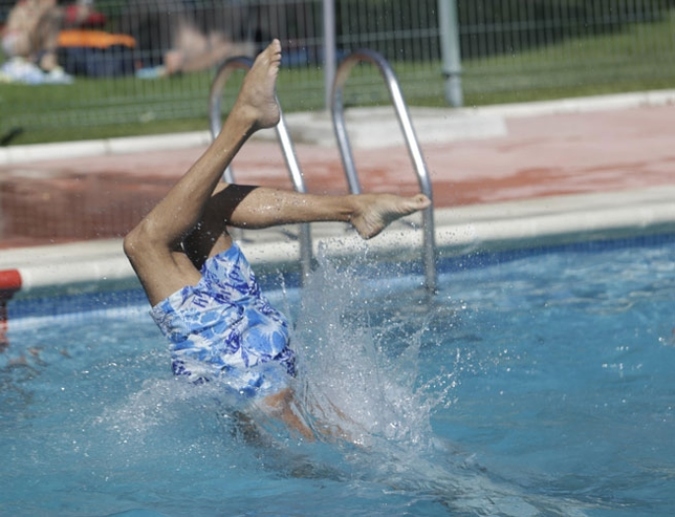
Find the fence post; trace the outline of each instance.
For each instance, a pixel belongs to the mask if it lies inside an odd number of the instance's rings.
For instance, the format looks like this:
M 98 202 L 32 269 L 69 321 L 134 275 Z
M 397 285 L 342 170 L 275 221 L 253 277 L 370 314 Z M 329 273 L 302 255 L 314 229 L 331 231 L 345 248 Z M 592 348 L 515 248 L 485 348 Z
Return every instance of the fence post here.
M 335 0 L 323 0 L 323 16 L 324 38 L 324 76 L 325 98 L 325 109 L 329 112 L 331 108 L 332 100 L 332 90 L 336 69 L 336 45 L 335 12 Z
M 461 107 L 463 104 L 463 96 L 461 78 L 461 63 L 459 29 L 457 9 L 457 4 L 456 0 L 438 0 L 438 10 L 442 57 L 443 61 L 443 73 L 445 80 L 445 97 L 447 102 L 454 107 Z

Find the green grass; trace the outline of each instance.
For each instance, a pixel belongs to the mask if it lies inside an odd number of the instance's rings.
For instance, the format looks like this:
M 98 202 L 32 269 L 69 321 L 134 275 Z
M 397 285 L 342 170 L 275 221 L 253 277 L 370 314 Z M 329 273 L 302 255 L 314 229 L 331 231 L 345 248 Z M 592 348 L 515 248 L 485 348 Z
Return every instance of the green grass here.
M 664 20 L 658 23 L 633 25 L 616 34 L 566 40 L 559 44 L 534 50 L 521 54 L 467 63 L 465 70 L 466 96 L 476 104 L 485 104 L 497 102 L 516 102 L 655 89 L 675 87 L 675 13 L 671 12 Z
M 675 16 L 672 12 L 659 23 L 633 25 L 616 34 L 568 39 L 557 44 L 513 54 L 466 61 L 463 65 L 463 84 L 465 104 L 469 106 L 541 100 L 675 87 Z M 25 129 L 11 144 L 20 144 L 202 130 L 208 129 L 207 100 L 213 72 L 205 72 L 167 79 L 139 80 L 132 77 L 109 80 L 77 78 L 74 84 L 43 86 L 0 85 L 0 136 L 14 126 Z M 406 99 L 411 105 L 445 106 L 440 62 L 413 63 L 397 62 L 394 66 Z M 286 112 L 321 109 L 323 103 L 323 82 L 321 70 L 317 68 L 293 68 L 283 70 L 279 80 L 279 97 Z M 346 105 L 378 104 L 388 102 L 388 93 L 373 67 L 363 66 L 355 69 L 345 89 Z M 224 113 L 231 103 L 241 77 L 238 71 L 228 84 L 223 103 Z
M 35 143 L 176 132 L 208 129 L 208 93 L 214 73 L 205 72 L 156 80 L 141 80 L 131 77 L 108 79 L 77 78 L 71 85 L 42 85 L 30 86 L 14 84 L 0 85 L 0 136 L 17 126 L 24 131 L 12 141 L 12 145 Z M 286 70 L 279 81 L 279 92 L 289 91 L 296 109 L 304 109 L 302 99 L 312 98 L 307 94 L 308 84 L 321 93 L 321 72 L 317 70 L 308 71 Z M 238 71 L 228 83 L 222 99 L 222 112 L 227 112 L 244 74 Z M 316 103 L 306 105 L 308 109 L 315 109 L 321 105 Z

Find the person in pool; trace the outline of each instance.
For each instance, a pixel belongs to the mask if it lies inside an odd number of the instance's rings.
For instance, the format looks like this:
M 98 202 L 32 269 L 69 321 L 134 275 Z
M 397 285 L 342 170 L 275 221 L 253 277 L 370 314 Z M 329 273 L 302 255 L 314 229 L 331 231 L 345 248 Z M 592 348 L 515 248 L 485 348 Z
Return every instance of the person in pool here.
M 294 412 L 293 392 L 290 381 L 296 373 L 294 353 L 289 345 L 289 326 L 283 315 L 271 306 L 261 292 L 248 262 L 228 233 L 226 227 L 263 228 L 281 224 L 326 221 L 348 221 L 365 240 L 377 235 L 392 221 L 428 207 L 431 200 L 421 194 L 411 197 L 383 194 L 327 196 L 223 183 L 220 175 L 250 136 L 257 130 L 275 126 L 281 117 L 274 90 L 281 60 L 281 44 L 275 39 L 257 58 L 246 75 L 237 99 L 218 136 L 168 193 L 124 239 L 124 250 L 149 299 L 153 319 L 170 342 L 173 373 L 195 383 L 219 382 L 252 399 L 267 413 L 279 418 L 290 428 L 311 439 L 314 433 Z

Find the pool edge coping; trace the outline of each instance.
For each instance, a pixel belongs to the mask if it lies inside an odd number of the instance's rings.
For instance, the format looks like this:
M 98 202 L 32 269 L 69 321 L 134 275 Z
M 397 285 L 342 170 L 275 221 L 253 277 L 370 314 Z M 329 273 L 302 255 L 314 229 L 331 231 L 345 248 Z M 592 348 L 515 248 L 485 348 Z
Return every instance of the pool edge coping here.
M 439 209 L 435 212 L 435 236 L 439 257 L 465 255 L 480 251 L 495 251 L 569 243 L 581 240 L 601 240 L 649 234 L 675 234 L 675 186 L 661 186 L 642 189 L 604 193 L 566 195 Z M 5 250 L 0 258 L 0 302 L 12 298 L 75 285 L 88 285 L 87 290 L 95 290 L 99 286 L 122 281 L 135 281 L 135 274 L 123 252 L 121 239 L 108 239 L 75 243 Z M 364 241 L 353 232 L 345 232 L 345 226 L 326 223 L 318 231 L 312 226 L 314 252 L 336 257 L 351 256 L 367 249 L 369 257 L 380 260 L 395 260 L 412 259 L 421 255 L 423 233 L 419 228 L 419 216 L 410 219 L 415 227 L 398 223 L 373 240 Z M 240 241 L 240 245 L 254 267 L 279 267 L 298 264 L 299 248 L 297 241 L 289 239 L 289 229 L 255 231 L 258 242 Z
M 437 112 L 436 118 L 445 119 L 450 112 L 466 119 L 466 116 L 481 117 L 495 121 L 507 118 L 518 118 L 571 113 L 580 113 L 675 105 L 675 88 L 640 91 L 527 102 L 456 108 L 426 108 L 410 107 L 411 110 L 418 109 L 424 120 Z M 109 138 L 105 139 L 21 145 L 0 149 L 0 166 L 20 165 L 35 161 L 131 154 L 143 152 L 182 149 L 207 146 L 211 141 L 210 131 L 205 130 L 170 134 Z M 322 112 L 293 112 L 284 115 L 288 123 L 293 125 L 296 137 L 311 144 L 314 140 L 316 127 L 308 122 L 322 116 Z M 358 112 L 357 118 L 362 120 L 379 116 L 379 108 L 363 108 L 352 108 L 349 112 Z M 474 138 L 492 136 L 501 130 L 499 124 L 491 128 L 489 123 L 484 127 L 476 127 Z M 261 140 L 268 140 L 273 137 L 263 134 Z M 302 138 L 304 133 L 310 134 L 310 139 Z M 454 135 L 447 140 L 456 140 L 458 136 Z M 301 129 L 307 125 L 307 132 Z

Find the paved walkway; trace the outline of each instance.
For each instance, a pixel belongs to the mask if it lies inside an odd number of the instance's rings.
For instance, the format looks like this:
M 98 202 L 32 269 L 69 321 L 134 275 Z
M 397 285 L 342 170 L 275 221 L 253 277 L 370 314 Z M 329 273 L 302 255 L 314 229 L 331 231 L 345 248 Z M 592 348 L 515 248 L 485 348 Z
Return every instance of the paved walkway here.
M 421 146 L 431 176 L 437 208 L 474 205 L 558 195 L 620 191 L 675 184 L 675 105 L 662 101 L 656 106 L 638 106 L 639 102 L 614 102 L 614 110 L 592 109 L 593 101 L 570 107 L 559 103 L 547 109 L 516 110 L 498 109 L 481 111 L 502 122 L 503 131 L 488 131 L 469 140 L 425 138 Z M 123 235 L 194 161 L 206 147 L 202 144 L 185 148 L 66 158 L 43 159 L 39 156 L 0 165 L 0 209 L 2 213 L 0 248 L 116 237 Z M 359 147 L 357 142 L 355 156 L 364 191 L 394 191 L 407 194 L 417 191 L 417 182 L 404 145 Z M 291 188 L 278 145 L 263 139 L 255 139 L 247 144 L 233 164 L 238 182 Z M 336 147 L 299 142 L 294 146 L 310 192 L 346 193 L 347 187 Z M 399 130 L 393 121 L 391 125 L 381 124 L 383 132 L 394 134 Z M 440 111 L 437 123 L 442 125 L 448 112 Z

